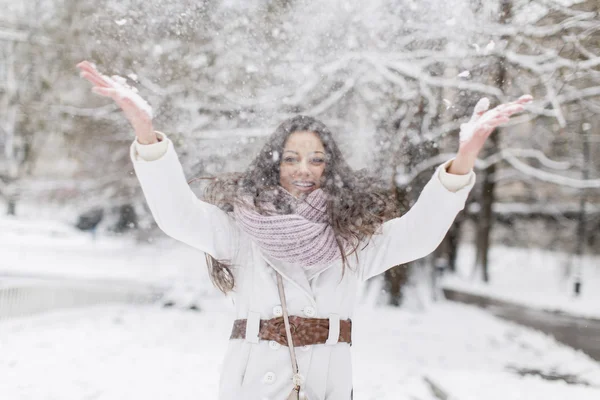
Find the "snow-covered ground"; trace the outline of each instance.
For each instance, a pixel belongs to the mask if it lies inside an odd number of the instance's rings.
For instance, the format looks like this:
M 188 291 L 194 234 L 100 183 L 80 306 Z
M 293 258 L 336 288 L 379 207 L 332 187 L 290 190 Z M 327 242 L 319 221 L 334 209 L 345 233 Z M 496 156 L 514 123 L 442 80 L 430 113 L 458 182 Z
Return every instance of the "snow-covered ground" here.
M 114 285 L 145 285 L 156 288 L 170 288 L 164 301 L 174 300 L 183 306 L 195 305 L 208 294 L 217 295 L 209 280 L 203 253 L 166 237 L 141 244 L 130 237 L 120 238 L 101 236 L 94 240 L 90 234 L 81 232 L 64 224 L 50 220 L 9 218 L 2 216 L 0 220 L 0 288 L 16 281 L 18 277 L 26 277 L 46 278 L 50 281 L 75 280 L 90 282 L 110 282 Z M 39 278 L 34 284 L 40 284 Z M 30 279 L 28 285 L 32 284 Z
M 227 302 L 205 311 L 196 312 L 145 306 L 105 306 L 49 313 L 41 316 L 0 322 L 0 398 L 13 400 L 44 399 L 76 400 L 87 399 L 107 400 L 134 399 L 216 399 L 220 367 L 230 330 L 232 315 Z M 435 400 L 426 380 L 432 381 L 446 392 L 462 400 L 514 400 L 527 399 L 564 400 L 570 398 L 581 400 L 597 400 L 600 396 L 600 364 L 544 335 L 497 319 L 478 309 L 460 305 L 440 303 L 418 313 L 389 308 L 361 309 L 355 317 L 353 356 L 356 399 Z M 535 377 L 523 377 L 511 371 L 516 369 L 533 369 L 547 374 L 554 373 L 573 375 L 593 386 L 569 385 L 560 381 L 551 382 Z
M 37 229 L 32 222 L 0 219 L 0 283 L 11 281 L 6 275 L 50 275 L 64 279 L 117 280 L 173 287 L 173 296 L 182 307 L 193 303 L 201 308 L 200 312 L 149 305 L 102 305 L 55 311 L 33 316 L 0 320 L 0 399 L 16 400 L 147 399 L 216 399 L 220 366 L 230 331 L 233 312 L 230 302 L 209 285 L 201 253 L 170 240 L 163 240 L 137 247 L 132 240 L 104 238 L 94 241 L 63 226 L 40 222 Z M 462 305 L 441 302 L 428 305 L 420 311 L 363 305 L 354 317 L 353 360 L 356 399 L 435 400 L 431 384 L 460 400 L 512 400 L 531 399 L 562 400 L 566 399 L 593 400 L 600 398 L 600 364 L 540 333 L 496 318 L 479 309 Z M 541 379 L 538 375 L 574 376 L 581 384 L 574 385 Z M 523 377 L 516 371 L 530 371 Z
M 490 272 L 491 280 L 489 284 L 483 284 L 477 276 L 474 280 L 472 272 L 475 258 L 475 249 L 473 245 L 465 244 L 460 246 L 457 261 L 457 275 L 449 275 L 444 278 L 443 286 L 475 294 L 491 297 L 534 308 L 562 312 L 573 315 L 600 319 L 600 256 L 585 256 L 578 260 L 567 253 L 536 249 L 523 249 L 498 246 L 492 248 L 490 254 Z M 573 296 L 574 274 L 579 268 L 581 272 L 582 291 L 579 297 Z

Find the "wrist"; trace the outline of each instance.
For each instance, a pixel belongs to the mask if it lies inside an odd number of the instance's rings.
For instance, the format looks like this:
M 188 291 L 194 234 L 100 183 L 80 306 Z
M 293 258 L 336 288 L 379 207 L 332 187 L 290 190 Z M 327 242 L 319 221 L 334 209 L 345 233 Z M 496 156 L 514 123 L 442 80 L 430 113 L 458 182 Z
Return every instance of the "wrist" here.
M 146 145 L 158 143 L 160 141 L 158 137 L 154 131 L 152 130 L 153 131 L 136 132 L 136 136 L 138 143 L 143 144 L 141 145 Z
M 152 138 L 150 138 L 137 136 L 137 142 L 143 145 L 148 145 L 158 143 L 159 141 L 156 135 Z
M 471 162 L 473 165 L 477 159 L 478 155 L 478 152 L 470 152 L 458 150 L 456 158 L 459 159 Z
M 447 173 L 458 175 L 465 175 L 471 172 L 474 167 L 477 157 L 477 153 L 471 153 L 459 152 L 455 158 L 447 169 Z

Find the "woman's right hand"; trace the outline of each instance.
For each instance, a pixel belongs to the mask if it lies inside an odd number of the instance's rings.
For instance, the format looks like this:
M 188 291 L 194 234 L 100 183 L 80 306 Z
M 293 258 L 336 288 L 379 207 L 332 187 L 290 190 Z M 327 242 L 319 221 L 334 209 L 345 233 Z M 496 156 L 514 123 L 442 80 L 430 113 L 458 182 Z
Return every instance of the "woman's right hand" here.
M 110 77 L 103 75 L 97 70 L 93 64 L 87 61 L 83 61 L 76 65 L 80 69 L 82 77 L 90 81 L 94 86 L 92 89 L 93 92 L 103 96 L 112 98 L 123 111 L 133 128 L 140 144 L 149 144 L 156 143 L 158 140 L 153 128 L 152 119 L 152 110 L 150 106 L 137 92 L 137 90 L 127 85 L 125 79 L 117 76 Z

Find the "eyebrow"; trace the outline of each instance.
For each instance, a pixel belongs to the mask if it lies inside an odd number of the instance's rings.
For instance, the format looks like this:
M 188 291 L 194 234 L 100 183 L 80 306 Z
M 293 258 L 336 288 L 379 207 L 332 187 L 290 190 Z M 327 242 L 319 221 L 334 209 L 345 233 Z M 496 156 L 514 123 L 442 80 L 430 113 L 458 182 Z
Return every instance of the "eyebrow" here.
M 291 150 L 284 150 L 284 154 L 286 152 L 291 152 L 298 155 L 299 153 L 295 151 Z M 311 153 L 320 153 L 325 154 L 324 152 L 320 151 L 314 151 Z

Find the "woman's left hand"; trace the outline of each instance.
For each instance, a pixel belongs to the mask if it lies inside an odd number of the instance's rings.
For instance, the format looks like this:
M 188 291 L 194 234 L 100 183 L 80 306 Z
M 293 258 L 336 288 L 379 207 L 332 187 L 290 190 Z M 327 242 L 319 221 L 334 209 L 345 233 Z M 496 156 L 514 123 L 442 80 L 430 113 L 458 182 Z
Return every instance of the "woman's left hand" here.
M 449 173 L 463 175 L 469 173 L 473 167 L 479 153 L 483 147 L 487 139 L 497 126 L 508 121 L 513 114 L 523 111 L 525 105 L 529 103 L 534 99 L 529 95 L 524 95 L 514 102 L 506 103 L 499 105 L 489 111 L 489 100 L 485 98 L 480 99 L 476 105 L 472 116 L 469 122 L 461 125 L 460 136 L 460 143 L 457 156 L 448 170 Z

